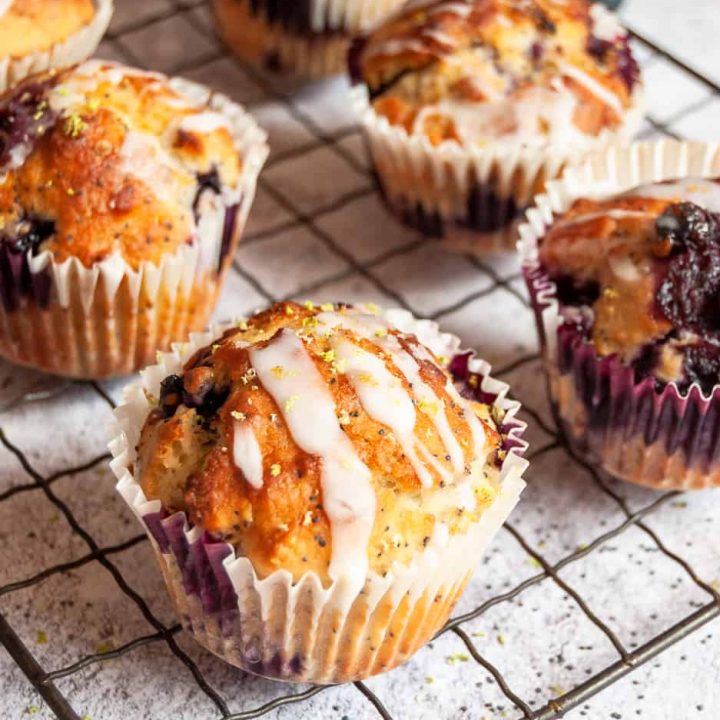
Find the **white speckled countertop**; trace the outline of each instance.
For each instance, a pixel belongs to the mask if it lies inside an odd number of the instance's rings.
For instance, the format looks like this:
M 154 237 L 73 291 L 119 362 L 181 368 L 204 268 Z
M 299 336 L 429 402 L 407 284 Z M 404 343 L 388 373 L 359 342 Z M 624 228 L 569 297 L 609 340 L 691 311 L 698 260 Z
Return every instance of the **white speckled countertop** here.
M 537 355 L 535 331 L 515 259 L 483 263 L 447 253 L 389 218 L 373 189 L 360 137 L 341 78 L 303 88 L 241 68 L 225 55 L 213 37 L 208 12 L 199 0 L 116 0 L 118 11 L 99 54 L 206 82 L 247 104 L 269 131 L 273 150 L 246 233 L 217 312 L 218 319 L 244 313 L 277 297 L 374 301 L 386 305 L 402 304 L 420 315 L 434 317 L 488 359 L 525 405 L 533 460 L 523 501 L 483 562 L 456 615 L 482 607 L 477 617 L 461 625 L 480 658 L 501 673 L 505 688 L 469 653 L 460 636 L 448 631 L 400 669 L 366 682 L 394 720 L 489 720 L 523 716 L 512 696 L 535 711 L 620 660 L 608 631 L 631 652 L 713 600 L 687 571 L 720 589 L 720 491 L 672 497 L 593 477 L 578 467 L 556 442 Z M 53 671 L 47 692 L 63 696 L 74 717 L 111 720 L 217 720 L 227 713 L 250 712 L 286 694 L 308 691 L 250 677 L 212 657 L 178 629 L 142 530 L 116 495 L 104 452 L 111 415 L 108 399 L 118 398 L 122 382 L 66 385 L 3 365 L 0 369 L 0 407 L 26 389 L 48 389 L 51 396 L 0 410 L 0 610 L 0 638 L 28 663 L 35 661 L 34 680 Z M 708 139 L 720 136 L 720 14 L 716 0 L 626 0 L 622 13 L 629 26 L 648 41 L 635 43 L 648 85 L 649 118 L 644 137 L 668 134 Z M 720 626 L 715 619 L 564 716 L 571 719 L 717 720 L 720 716 Z M 267 711 L 265 718 L 364 720 L 381 716 L 359 687 L 327 688 L 308 699 Z M 0 645 L 0 717 L 10 720 L 53 717 L 38 691 Z M 561 565 L 554 577 L 544 576 L 542 562 L 554 566 L 581 548 L 585 556 Z

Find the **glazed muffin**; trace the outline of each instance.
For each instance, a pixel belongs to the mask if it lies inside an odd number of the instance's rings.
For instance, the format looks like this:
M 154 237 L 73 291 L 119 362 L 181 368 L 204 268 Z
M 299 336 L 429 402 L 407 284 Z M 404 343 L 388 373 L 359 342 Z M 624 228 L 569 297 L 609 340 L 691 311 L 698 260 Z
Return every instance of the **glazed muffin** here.
M 567 163 L 609 143 L 628 140 L 639 124 L 640 73 L 631 53 L 625 31 L 604 7 L 579 0 L 562 3 L 540 0 L 518 3 L 508 0 L 410 2 L 406 8 L 356 45 L 351 55 L 351 74 L 360 86 L 356 93 L 381 188 L 391 208 L 406 221 L 432 236 L 443 237 L 474 249 L 507 249 L 515 239 L 514 221 L 548 179 L 557 176 Z
M 55 68 L 67 67 L 86 59 L 94 53 L 110 21 L 113 10 L 113 0 L 0 0 L 0 93 L 31 74 Z
M 91 61 L 73 68 L 30 77 L 0 99 L 0 353 L 9 360 L 58 374 L 93 378 L 131 372 L 153 361 L 156 351 L 206 326 L 254 193 L 256 176 L 267 152 L 263 134 L 236 104 L 197 85 L 105 62 Z
M 120 491 L 141 517 L 154 540 L 160 564 L 183 624 L 204 646 L 243 669 L 268 677 L 323 683 L 345 682 L 387 670 L 404 661 L 441 628 L 464 588 L 485 547 L 513 507 L 522 488 L 521 424 L 513 418 L 518 406 L 503 399 L 508 388 L 486 377 L 487 365 L 457 352 L 457 340 L 401 311 L 382 313 L 374 307 L 281 303 L 215 336 L 203 336 L 145 373 L 144 382 L 132 387 L 118 413 L 124 433 L 112 445 Z
M 366 30 L 403 4 L 404 0 L 294 0 L 290 2 L 279 2 L 275 0 L 213 0 L 217 31 L 233 53 L 244 60 L 259 63 L 269 70 L 291 73 L 308 78 L 316 78 L 345 71 L 347 53 L 351 37 Z
M 600 199 L 574 198 L 539 231 L 536 249 L 525 264 L 525 273 L 538 315 L 545 348 L 551 394 L 564 433 L 578 452 L 619 478 L 656 487 L 704 487 L 720 485 L 720 451 L 717 446 L 720 373 L 720 181 L 716 178 L 693 177 L 653 182 Z

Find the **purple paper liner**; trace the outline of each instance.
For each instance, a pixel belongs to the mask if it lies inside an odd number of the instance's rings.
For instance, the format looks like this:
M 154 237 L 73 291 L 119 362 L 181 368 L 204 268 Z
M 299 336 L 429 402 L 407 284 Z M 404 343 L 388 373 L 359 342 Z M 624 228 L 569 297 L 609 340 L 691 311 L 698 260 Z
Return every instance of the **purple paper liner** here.
M 18 310 L 23 298 L 32 302 L 41 308 L 45 309 L 49 305 L 51 282 L 51 273 L 48 265 L 38 273 L 33 273 L 29 267 L 28 250 L 17 251 L 10 244 L 0 239 L 0 297 L 4 310 L 9 313 Z
M 223 562 L 233 554 L 228 542 L 216 538 L 206 532 L 200 533 L 193 542 L 189 542 L 186 533 L 188 522 L 184 512 L 177 512 L 171 515 L 162 510 L 141 516 L 144 524 L 163 555 L 172 555 L 182 578 L 182 585 L 186 595 L 199 599 L 203 612 L 203 623 L 210 619 L 219 625 L 223 638 L 237 637 L 241 631 L 238 603 L 239 597 L 230 580 Z M 470 351 L 458 353 L 451 361 L 449 367 L 456 382 L 461 384 L 461 394 L 467 398 L 494 405 L 500 396 L 480 389 L 485 375 L 471 371 L 469 365 L 475 353 Z M 284 677 L 296 675 L 301 671 L 302 659 L 296 657 L 285 660 L 278 656 L 265 664 L 253 658 L 245 658 L 254 673 L 269 677 Z M 521 457 L 528 447 L 522 437 L 526 424 L 508 414 L 499 429 L 503 437 L 503 450 Z M 185 614 L 180 620 L 188 631 L 193 632 L 193 619 Z M 501 466 L 505 461 L 498 461 Z
M 561 315 L 554 340 L 557 350 L 554 358 L 549 355 L 550 344 L 542 314 L 557 302 L 556 285 L 538 264 L 524 266 L 523 271 L 536 317 L 541 346 L 548 374 L 550 397 L 567 438 L 578 451 L 616 477 L 649 486 L 687 488 L 720 485 L 720 386 L 716 386 L 707 398 L 698 385 L 692 385 L 684 395 L 675 383 L 660 384 L 652 377 L 637 379 L 634 370 L 615 355 L 599 357 L 594 344 L 575 323 L 563 322 Z M 558 382 L 572 388 L 573 397 L 557 390 Z M 635 448 L 635 460 L 631 458 L 625 448 Z M 581 416 L 584 423 L 568 421 Z

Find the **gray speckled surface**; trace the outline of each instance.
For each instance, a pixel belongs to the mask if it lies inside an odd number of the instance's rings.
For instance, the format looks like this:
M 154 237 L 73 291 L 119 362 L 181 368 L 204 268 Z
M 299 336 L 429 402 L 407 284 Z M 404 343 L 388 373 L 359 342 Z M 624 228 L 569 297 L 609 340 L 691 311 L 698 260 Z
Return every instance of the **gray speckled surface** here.
M 297 89 L 289 82 L 246 72 L 223 54 L 211 34 L 207 10 L 196 0 L 117 0 L 118 11 L 101 55 L 186 74 L 245 101 L 270 131 L 273 151 L 234 271 L 230 274 L 216 317 L 239 315 L 277 297 L 310 294 L 319 299 L 370 300 L 387 305 L 403 303 L 420 314 L 436 317 L 492 362 L 525 405 L 534 458 L 524 499 L 511 519 L 513 531 L 548 562 L 555 563 L 626 522 L 624 507 L 555 445 L 530 312 L 514 291 L 524 295 L 513 257 L 483 266 L 427 243 L 389 218 L 373 191 L 360 138 L 340 79 Z M 111 408 L 95 387 L 85 384 L 64 385 L 14 368 L 1 367 L 0 427 L 36 472 L 49 481 L 47 493 L 6 447 L 0 446 L 0 611 L 45 671 L 55 671 L 99 653 L 101 660 L 55 682 L 79 716 L 100 720 L 213 720 L 220 717 L 217 698 L 233 712 L 252 710 L 288 693 L 306 691 L 250 677 L 218 661 L 178 630 L 148 545 L 134 519 L 116 495 L 104 457 Z M 630 652 L 710 600 L 680 565 L 661 551 L 652 533 L 714 587 L 720 587 L 720 492 L 671 497 L 639 525 L 632 526 L 558 572 L 563 587 L 548 577 L 462 625 L 481 657 L 496 666 L 513 692 L 534 709 L 574 687 L 619 658 L 611 642 L 591 617 L 610 629 Z M 572 719 L 716 720 L 720 715 L 720 628 L 716 620 L 565 716 Z M 488 671 L 472 658 L 458 635 L 445 633 L 400 669 L 367 682 L 395 720 L 488 720 L 521 716 Z M 631 27 L 718 82 L 718 0 L 627 0 L 623 13 Z M 636 44 L 650 85 L 647 136 L 668 132 L 705 138 L 717 136 L 720 101 L 712 89 L 642 43 Z M 483 561 L 455 615 L 467 612 L 541 574 L 541 566 L 505 528 Z M 326 689 L 310 699 L 269 712 L 267 718 L 362 720 L 379 717 L 375 707 L 353 686 Z M 0 717 L 8 720 L 51 717 L 42 700 L 4 650 L 0 648 Z M 607 480 L 607 485 L 632 513 L 657 501 L 659 494 Z M 48 390 L 55 396 L 7 408 L 4 402 L 29 389 Z M 150 641 L 113 658 L 106 654 L 144 636 Z M 101 390 L 117 400 L 123 380 L 103 384 Z M 296 212 L 314 215 L 311 224 L 293 222 Z M 39 575 L 43 577 L 24 589 L 13 585 Z M 205 679 L 202 688 L 188 666 L 196 668 Z M 583 597 L 592 616 L 583 611 L 574 596 Z

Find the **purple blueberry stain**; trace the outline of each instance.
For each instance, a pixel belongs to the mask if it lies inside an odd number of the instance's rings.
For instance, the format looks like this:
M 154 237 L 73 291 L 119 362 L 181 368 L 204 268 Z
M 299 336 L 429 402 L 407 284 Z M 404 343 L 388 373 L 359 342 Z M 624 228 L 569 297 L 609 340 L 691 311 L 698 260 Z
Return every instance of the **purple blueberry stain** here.
M 39 255 L 43 243 L 55 234 L 55 225 L 53 221 L 37 217 L 29 217 L 16 224 L 12 232 L 0 232 L 0 296 L 3 306 L 8 313 L 18 309 L 20 296 L 32 299 L 41 307 L 46 307 L 49 301 L 50 279 L 49 270 L 45 269 L 37 274 L 30 271 L 29 258 Z
M 48 87 L 55 83 L 54 78 L 44 82 L 28 81 L 22 83 L 13 91 L 0 99 L 0 172 L 5 171 L 12 161 L 14 151 L 25 144 L 31 149 L 37 141 L 54 125 L 57 115 L 48 104 L 46 97 Z

